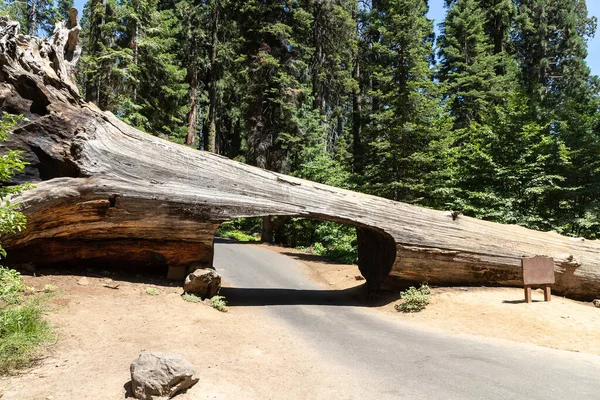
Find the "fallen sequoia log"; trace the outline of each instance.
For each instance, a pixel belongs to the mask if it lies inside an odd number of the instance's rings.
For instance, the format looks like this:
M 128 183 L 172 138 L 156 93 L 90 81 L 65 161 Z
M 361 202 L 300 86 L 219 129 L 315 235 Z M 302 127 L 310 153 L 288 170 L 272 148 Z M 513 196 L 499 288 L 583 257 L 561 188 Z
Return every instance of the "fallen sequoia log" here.
M 574 298 L 600 297 L 600 243 L 459 216 L 455 219 L 450 212 L 436 211 L 327 186 L 267 171 L 166 141 L 132 128 L 112 115 L 81 99 L 72 78 L 73 65 L 79 54 L 76 37 L 79 25 L 73 15 L 71 20 L 58 25 L 52 38 L 48 40 L 19 35 L 18 24 L 0 19 L 0 104 L 3 110 L 27 116 L 28 120 L 15 129 L 8 146 L 20 149 L 29 165 L 18 180 L 35 182 L 35 187 L 16 197 L 28 219 L 28 228 L 16 236 L 1 238 L 9 253 L 9 261 L 15 263 L 31 262 L 37 265 L 90 262 L 117 263 L 125 267 L 132 265 L 168 267 L 176 275 L 195 263 L 213 264 L 213 233 L 223 221 L 241 217 L 266 216 L 294 216 L 345 223 L 357 227 L 360 270 L 372 290 L 400 282 L 428 282 L 432 284 L 474 284 L 521 285 L 520 261 L 523 256 L 544 255 L 555 257 L 556 291 Z

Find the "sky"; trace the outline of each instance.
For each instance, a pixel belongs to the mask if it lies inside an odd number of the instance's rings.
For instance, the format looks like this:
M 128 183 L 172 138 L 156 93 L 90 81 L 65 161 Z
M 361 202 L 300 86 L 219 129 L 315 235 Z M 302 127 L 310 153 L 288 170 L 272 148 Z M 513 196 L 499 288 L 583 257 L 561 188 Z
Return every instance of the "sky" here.
M 587 61 L 593 75 L 600 75 L 600 32 L 597 32 L 596 37 L 591 40 L 588 44 L 588 56 Z M 446 11 L 443 6 L 444 0 L 429 0 L 430 10 L 429 17 L 434 20 L 436 28 L 436 33 L 440 33 L 437 24 L 443 21 Z M 591 16 L 595 16 L 600 20 L 600 0 L 587 0 L 588 14 Z M 75 0 L 75 6 L 80 12 L 80 18 L 83 9 L 83 5 L 86 0 Z

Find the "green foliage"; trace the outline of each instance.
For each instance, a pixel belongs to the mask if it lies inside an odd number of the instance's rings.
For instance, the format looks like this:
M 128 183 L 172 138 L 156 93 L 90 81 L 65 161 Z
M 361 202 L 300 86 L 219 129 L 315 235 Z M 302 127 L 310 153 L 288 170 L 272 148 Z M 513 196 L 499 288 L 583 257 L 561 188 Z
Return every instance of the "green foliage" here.
M 429 304 L 431 291 L 429 286 L 424 282 L 419 288 L 411 287 L 404 291 L 400 292 L 400 297 L 402 301 L 398 303 L 394 306 L 397 311 L 401 311 L 407 313 L 418 312 L 423 310 Z
M 210 301 L 211 306 L 217 310 L 223 312 L 227 312 L 228 310 L 227 303 L 224 296 L 222 296 L 216 295 L 211 298 Z
M 55 23 L 68 17 L 68 9 L 74 6 L 73 0 L 4 0 L 0 5 L 0 15 L 7 15 L 12 19 L 18 21 L 21 25 L 21 30 L 26 34 L 41 36 L 50 36 L 53 31 Z
M 228 310 L 227 303 L 225 297 L 217 295 L 211 298 L 206 300 L 210 306 L 221 312 L 227 312 Z M 199 303 L 206 302 L 202 298 L 194 294 L 184 293 L 182 297 L 184 301 L 195 303 Z
M 27 299 L 22 295 L 25 290 L 23 280 L 17 271 L 0 266 L 0 374 L 5 374 L 28 365 L 40 354 L 42 346 L 52 340 L 52 331 L 49 325 L 43 318 L 44 307 L 42 302 L 46 299 L 41 296 L 35 296 Z
M 356 231 L 353 227 L 331 222 L 317 223 L 313 233 L 312 246 L 308 247 L 300 247 L 318 255 L 323 256 L 332 261 L 347 264 L 355 264 L 358 260 L 358 253 Z
M 6 303 L 11 304 L 18 302 L 20 295 L 25 289 L 23 281 L 19 273 L 15 270 L 0 266 L 0 300 Z
M 52 293 L 58 290 L 58 287 L 54 285 L 50 284 L 46 284 L 43 289 L 44 293 Z
M 13 370 L 27 366 L 39 355 L 44 345 L 49 343 L 53 338 L 52 330 L 49 325 L 43 318 L 43 314 L 45 309 L 42 303 L 43 299 L 39 297 L 35 297 L 17 305 L 0 308 L 0 374 L 6 374 Z
M 158 289 L 151 287 L 147 287 L 145 291 L 146 294 L 152 296 L 156 296 L 160 294 L 160 291 Z
M 14 234 L 19 232 L 25 228 L 26 220 L 25 216 L 16 210 L 18 209 L 6 199 L 8 196 L 18 194 L 27 187 L 16 185 L 0 185 L 0 235 L 5 234 Z M 11 182 L 14 174 L 23 170 L 26 164 L 19 157 L 20 151 L 8 150 L 0 159 L 0 182 Z M 6 113 L 2 112 L 0 122 L 0 142 L 6 141 L 13 128 L 23 117 L 10 115 Z M 0 257 L 5 257 L 6 253 L 0 243 Z
M 182 296 L 183 300 L 189 302 L 195 303 L 199 303 L 203 302 L 202 298 L 196 295 L 188 293 L 184 293 Z
M 485 26 L 486 20 L 484 11 L 478 0 L 456 0 L 451 6 L 444 22 L 442 34 L 439 40 L 440 48 L 441 67 L 439 77 L 444 86 L 445 95 L 448 99 L 456 128 L 468 128 L 473 123 L 481 123 L 491 107 L 502 102 L 510 83 L 511 75 L 505 75 L 499 72 L 503 55 L 494 53 L 492 44 L 485 33 Z
M 257 221 L 257 219 L 244 218 L 231 221 L 227 221 L 221 224 L 215 233 L 217 237 L 233 239 L 240 242 L 255 242 L 260 241 L 259 231 L 260 233 L 260 226 Z

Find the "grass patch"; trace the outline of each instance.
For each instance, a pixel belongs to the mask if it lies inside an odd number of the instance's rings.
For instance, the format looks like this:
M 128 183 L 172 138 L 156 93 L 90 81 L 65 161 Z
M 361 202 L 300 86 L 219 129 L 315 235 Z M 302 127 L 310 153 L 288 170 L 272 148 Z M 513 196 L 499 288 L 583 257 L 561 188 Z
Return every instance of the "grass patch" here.
M 202 298 L 196 295 L 188 293 L 184 293 L 182 297 L 184 301 L 195 303 L 199 303 L 203 302 Z
M 394 306 L 397 311 L 401 311 L 407 313 L 418 312 L 422 310 L 429 304 L 431 291 L 429 286 L 424 283 L 419 288 L 411 287 L 405 291 L 400 292 L 400 297 L 402 301 L 398 303 Z
M 57 286 L 50 284 L 46 284 L 43 289 L 44 293 L 50 293 L 54 292 L 58 289 Z
M 204 300 L 199 296 L 189 293 L 183 293 L 182 297 L 184 301 L 195 303 L 204 303 L 214 308 L 219 311 L 224 312 L 228 311 L 227 303 L 224 296 L 216 295 L 209 299 Z
M 210 299 L 210 303 L 213 308 L 219 311 L 223 312 L 227 312 L 228 310 L 227 303 L 224 296 L 220 296 L 216 295 L 218 296 L 214 296 Z
M 23 293 L 26 289 L 19 273 L 0 266 L 0 374 L 8 374 L 14 370 L 28 366 L 42 354 L 44 346 L 50 343 L 53 338 L 52 329 L 42 316 L 46 309 L 43 304 L 49 296 L 45 295 L 31 296 L 24 297 Z M 28 289 L 28 293 L 33 293 Z
M 156 296 L 160 294 L 160 291 L 158 289 L 150 287 L 147 287 L 145 291 L 146 294 L 152 296 Z

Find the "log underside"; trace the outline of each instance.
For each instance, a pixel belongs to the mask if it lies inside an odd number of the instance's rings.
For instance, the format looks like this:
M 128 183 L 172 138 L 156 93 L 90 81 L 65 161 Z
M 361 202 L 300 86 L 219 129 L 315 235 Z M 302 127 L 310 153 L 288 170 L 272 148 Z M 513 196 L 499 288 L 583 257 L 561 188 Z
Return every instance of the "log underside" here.
M 41 264 L 97 262 L 130 266 L 166 266 L 183 268 L 195 262 L 212 264 L 214 232 L 221 222 L 241 217 L 268 216 L 294 216 L 344 223 L 358 227 L 359 267 L 372 290 L 408 282 L 428 282 L 435 285 L 521 285 L 520 261 L 523 256 L 543 255 L 555 257 L 556 282 L 554 292 L 576 298 L 600 298 L 600 243 L 484 221 L 462 216 L 453 219 L 451 213 L 427 209 L 323 185 L 263 170 L 169 142 L 136 130 L 91 104 L 83 102 L 72 85 L 57 74 L 61 60 L 48 61 L 52 51 L 40 52 L 41 47 L 59 52 L 60 46 L 18 34 L 0 19 L 0 104 L 5 111 L 26 115 L 29 119 L 16 128 L 7 146 L 21 149 L 28 166 L 18 180 L 34 182 L 35 187 L 16 197 L 28 219 L 28 228 L 17 236 L 1 238 L 11 262 Z

